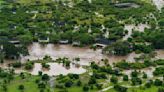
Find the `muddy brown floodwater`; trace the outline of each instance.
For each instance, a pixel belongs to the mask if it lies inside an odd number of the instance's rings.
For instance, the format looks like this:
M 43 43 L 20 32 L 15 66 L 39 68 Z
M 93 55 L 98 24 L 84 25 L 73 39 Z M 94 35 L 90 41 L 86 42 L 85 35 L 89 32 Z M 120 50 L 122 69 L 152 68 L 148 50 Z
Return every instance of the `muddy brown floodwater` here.
M 95 51 L 91 49 L 88 47 L 82 47 L 84 48 L 77 47 L 73 47 L 70 45 L 56 45 L 52 44 L 42 45 L 38 43 L 33 43 L 32 45 L 28 47 L 29 51 L 29 56 L 22 57 L 21 61 L 24 62 L 28 59 L 30 60 L 34 60 L 41 59 L 46 55 L 51 56 L 51 58 L 55 60 L 56 59 L 60 57 L 63 58 L 61 57 L 66 57 L 72 60 L 73 59 L 79 57 L 80 59 L 80 65 L 89 65 L 89 63 L 93 61 L 98 62 L 100 62 L 102 58 L 103 59 L 108 59 L 111 64 L 115 62 L 116 62 L 120 61 L 124 59 L 128 61 L 134 61 L 134 57 L 138 56 L 134 53 L 132 53 L 126 56 L 117 56 L 111 55 L 113 56 L 109 56 L 102 54 L 102 53 L 101 49 L 99 49 Z
M 30 74 L 37 75 L 38 73 L 38 71 L 42 71 L 42 72 L 51 76 L 53 75 L 57 75 L 61 74 L 65 75 L 69 73 L 80 74 L 85 72 L 88 71 L 81 66 L 85 65 L 89 66 L 88 65 L 93 61 L 97 63 L 101 61 L 101 59 L 108 59 L 110 64 L 118 62 L 122 60 L 125 60 L 131 62 L 135 62 L 134 58 L 140 56 L 139 54 L 135 54 L 134 52 L 126 56 L 121 56 L 107 55 L 109 56 L 102 54 L 101 48 L 95 51 L 91 49 L 88 47 L 82 47 L 84 48 L 77 47 L 73 47 L 70 45 L 58 45 L 50 44 L 42 45 L 38 43 L 32 43 L 28 48 L 29 52 L 29 56 L 25 56 L 21 58 L 21 62 L 25 62 L 29 59 L 30 60 L 36 60 L 41 59 L 45 57 L 45 55 L 52 56 L 50 57 L 54 60 L 60 57 L 65 57 L 69 58 L 72 62 L 76 62 L 72 59 L 79 57 L 80 59 L 81 60 L 77 63 L 81 65 L 79 68 L 78 68 L 71 64 L 71 67 L 68 69 L 67 69 L 60 64 L 54 63 L 47 63 L 50 65 L 50 69 L 46 71 L 43 70 L 41 64 L 39 63 L 35 63 L 34 66 L 33 70 L 29 71 L 25 71 L 28 72 L 32 73 Z M 164 60 L 164 50 L 159 50 L 158 49 L 156 58 L 163 58 Z M 9 62 L 2 64 L 0 64 L 0 67 L 7 68 L 8 68 L 8 63 L 14 62 L 10 60 L 7 61 Z M 22 69 L 15 69 L 16 74 L 17 73 L 24 72 L 25 70 L 21 68 Z
M 34 68 L 31 72 L 31 74 L 36 75 L 38 75 L 38 72 L 41 71 L 45 74 L 47 74 L 51 76 L 56 75 L 60 75 L 61 74 L 66 75 L 70 73 L 78 74 L 82 74 L 82 73 L 86 72 L 86 69 L 82 68 L 83 67 L 78 67 L 78 68 L 71 64 L 70 68 L 68 69 L 64 67 L 63 66 L 62 64 L 54 63 L 47 63 L 50 65 L 50 69 L 45 71 L 42 70 L 42 65 L 39 63 L 35 63 L 34 66 Z

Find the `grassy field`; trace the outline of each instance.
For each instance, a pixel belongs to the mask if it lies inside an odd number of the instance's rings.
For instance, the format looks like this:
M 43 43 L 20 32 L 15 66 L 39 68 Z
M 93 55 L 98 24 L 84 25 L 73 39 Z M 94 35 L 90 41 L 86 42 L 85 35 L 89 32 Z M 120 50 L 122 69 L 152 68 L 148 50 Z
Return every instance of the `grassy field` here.
M 158 91 L 158 87 L 153 86 L 150 88 L 141 88 L 143 87 L 139 88 L 130 88 L 129 87 L 128 92 L 157 92 Z
M 142 88 L 144 87 L 136 88 L 129 88 L 127 92 L 158 92 L 158 87 L 154 86 L 150 87 L 152 88 Z M 105 92 L 118 92 L 114 90 L 115 89 L 111 89 Z
M 28 75 L 28 77 L 27 75 L 25 79 L 22 79 L 18 76 L 13 79 L 15 80 L 13 80 L 8 84 L 7 85 L 7 92 L 21 92 L 19 89 L 19 87 L 18 89 L 19 85 L 24 85 L 24 91 L 21 91 L 24 92 L 40 92 L 40 91 L 37 84 L 35 83 L 36 79 L 40 79 L 39 78 L 38 76 L 32 76 Z M 4 92 L 2 86 L 0 89 L 0 92 Z M 48 86 L 47 87 L 48 89 Z

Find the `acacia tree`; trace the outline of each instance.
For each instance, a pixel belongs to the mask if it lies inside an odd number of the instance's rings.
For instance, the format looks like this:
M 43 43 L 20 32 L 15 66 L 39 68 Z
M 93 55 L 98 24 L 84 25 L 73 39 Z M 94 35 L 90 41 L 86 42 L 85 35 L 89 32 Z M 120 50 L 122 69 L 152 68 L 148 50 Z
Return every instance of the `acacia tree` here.
M 119 41 L 117 42 L 112 44 L 112 45 L 108 46 L 102 50 L 104 51 L 103 52 L 108 54 L 112 54 L 120 56 L 124 56 L 128 54 L 132 51 L 132 46 L 129 42 L 125 41 Z

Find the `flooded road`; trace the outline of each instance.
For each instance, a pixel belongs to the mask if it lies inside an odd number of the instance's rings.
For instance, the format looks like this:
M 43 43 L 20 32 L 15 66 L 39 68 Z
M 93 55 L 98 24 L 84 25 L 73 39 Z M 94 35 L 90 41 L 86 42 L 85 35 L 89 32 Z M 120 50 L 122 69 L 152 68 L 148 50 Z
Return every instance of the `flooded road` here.
M 52 44 L 42 45 L 38 43 L 33 43 L 32 45 L 28 47 L 29 51 L 29 56 L 22 57 L 21 62 L 25 61 L 29 59 L 30 60 L 35 60 L 42 59 L 47 55 L 49 56 L 54 60 L 58 59 L 56 58 L 61 58 L 65 57 L 71 59 L 69 60 L 73 60 L 75 58 L 80 58 L 80 60 L 79 64 L 82 65 L 89 65 L 90 63 L 90 62 L 94 61 L 98 63 L 99 62 L 103 59 L 108 59 L 110 64 L 118 62 L 125 59 L 125 60 L 130 61 L 134 61 L 134 57 L 138 56 L 134 53 L 132 53 L 126 56 L 121 56 L 107 55 L 109 56 L 102 54 L 102 50 L 101 49 L 97 49 L 96 51 L 93 50 L 88 47 L 82 47 L 84 48 L 76 47 L 72 47 L 72 45 L 56 45 Z

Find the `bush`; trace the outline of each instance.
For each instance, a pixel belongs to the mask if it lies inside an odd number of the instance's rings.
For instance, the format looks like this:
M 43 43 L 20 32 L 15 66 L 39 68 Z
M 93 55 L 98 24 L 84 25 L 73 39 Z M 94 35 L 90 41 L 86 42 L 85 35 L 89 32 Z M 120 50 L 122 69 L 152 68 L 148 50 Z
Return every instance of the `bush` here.
M 135 69 L 135 71 L 131 72 L 131 77 L 138 77 L 138 73 Z
M 28 62 L 26 63 L 25 64 L 25 69 L 28 70 L 32 69 L 34 64 L 33 62 Z
M 89 86 L 85 85 L 83 88 L 83 91 L 87 92 L 88 90 L 89 92 Z
M 155 63 L 158 65 L 164 65 L 164 60 L 162 59 L 158 59 L 160 60 L 156 60 Z
M 45 63 L 42 63 L 42 67 L 45 68 L 49 69 L 50 65 Z
M 73 84 L 74 83 L 70 80 L 65 83 L 65 87 L 71 87 Z
M 81 86 L 82 84 L 80 80 L 78 81 L 77 82 L 77 86 Z
M 146 79 L 147 78 L 147 74 L 145 73 L 143 73 L 143 78 Z
M 22 66 L 21 62 L 16 62 L 11 65 L 15 68 L 20 68 Z
M 42 82 L 38 84 L 38 88 L 46 88 L 46 85 Z
M 160 88 L 159 87 L 158 92 L 164 92 L 164 88 Z
M 95 78 L 93 77 L 91 77 L 88 83 L 89 84 L 96 84 L 97 83 Z
M 119 85 L 115 85 L 114 88 L 117 92 L 127 92 L 127 88 Z
M 151 87 L 151 83 L 149 82 L 148 81 L 145 85 L 146 88 L 150 88 Z
M 128 75 L 124 75 L 123 77 L 123 81 L 128 81 L 129 80 Z
M 116 76 L 112 76 L 110 80 L 112 83 L 116 84 L 118 82 L 118 78 Z
M 102 89 L 102 86 L 104 85 L 100 84 L 96 84 L 97 89 L 100 89 L 98 90 Z
M 132 85 L 138 85 L 142 84 L 142 80 L 141 79 L 136 77 L 132 77 L 131 82 L 132 80 Z
M 39 71 L 38 74 L 40 76 L 42 76 L 43 73 L 41 72 L 43 71 Z
M 45 74 L 43 75 L 42 76 L 42 80 L 47 81 L 49 80 L 49 75 Z
M 162 86 L 162 81 L 158 79 L 157 78 L 154 82 L 154 85 L 157 86 Z
M 158 76 L 159 75 L 163 75 L 164 73 L 164 67 L 160 67 L 156 68 L 154 72 L 153 73 L 153 74 Z
M 19 90 L 24 90 L 24 85 L 19 85 L 18 89 L 19 87 Z
M 79 75 L 77 74 L 68 74 L 68 77 L 71 79 L 79 79 Z
M 57 84 L 56 87 L 56 88 L 63 89 L 64 87 L 65 86 L 61 84 Z

